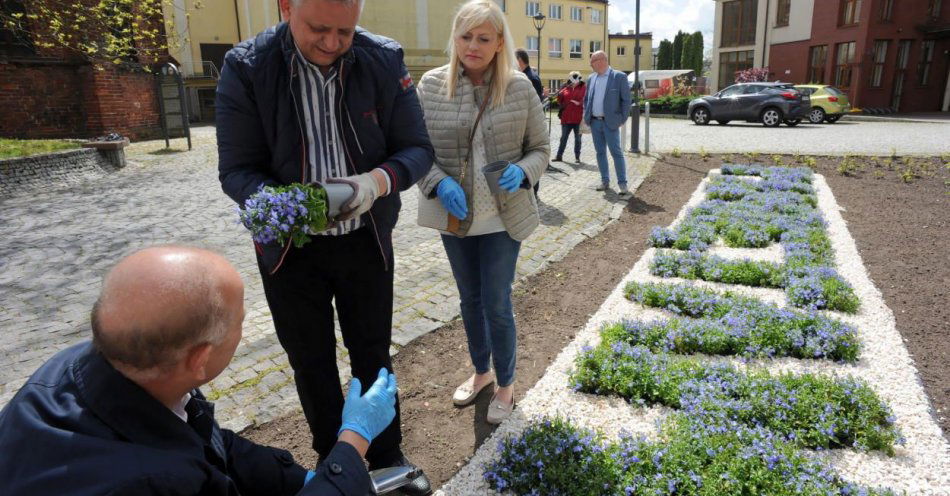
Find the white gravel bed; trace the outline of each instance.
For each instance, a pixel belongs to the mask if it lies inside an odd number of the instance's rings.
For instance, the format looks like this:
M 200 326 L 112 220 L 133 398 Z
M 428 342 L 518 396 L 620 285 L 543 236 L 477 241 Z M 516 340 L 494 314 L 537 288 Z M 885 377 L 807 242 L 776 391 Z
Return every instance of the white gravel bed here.
M 836 450 L 815 454 L 826 459 L 847 479 L 864 485 L 886 487 L 916 495 L 950 495 L 950 446 L 939 429 L 911 358 L 896 329 L 893 315 L 869 277 L 832 194 L 823 177 L 816 174 L 813 181 L 835 253 L 838 273 L 853 286 L 862 304 L 857 315 L 850 316 L 835 312 L 824 313 L 856 326 L 862 345 L 859 363 L 851 365 L 819 360 L 776 359 L 747 361 L 734 357 L 704 357 L 711 361 L 725 361 L 742 366 L 761 366 L 773 371 L 809 372 L 837 376 L 853 375 L 864 379 L 893 410 L 906 443 L 892 458 L 877 452 L 861 453 L 850 450 Z M 582 347 L 599 341 L 598 331 L 603 324 L 624 319 L 652 320 L 671 314 L 655 309 L 648 309 L 624 299 L 623 290 L 629 281 L 676 283 L 685 280 L 660 278 L 649 275 L 649 263 L 657 250 L 648 249 L 571 343 L 564 348 L 543 376 L 518 405 L 513 414 L 477 451 L 471 460 L 436 495 L 494 494 L 483 481 L 485 466 L 496 457 L 499 440 L 524 430 L 528 421 L 539 416 L 560 416 L 569 418 L 578 425 L 599 430 L 610 436 L 617 436 L 621 430 L 654 438 L 657 423 L 672 410 L 664 407 L 634 408 L 619 398 L 575 393 L 568 386 L 568 376 Z M 690 281 L 699 286 L 742 293 L 784 306 L 787 302 L 782 290 Z M 703 200 L 707 179 L 700 184 L 671 227 L 682 221 L 688 210 Z M 755 259 L 781 262 L 781 249 L 773 246 Z M 730 253 L 739 258 L 750 256 L 744 251 Z

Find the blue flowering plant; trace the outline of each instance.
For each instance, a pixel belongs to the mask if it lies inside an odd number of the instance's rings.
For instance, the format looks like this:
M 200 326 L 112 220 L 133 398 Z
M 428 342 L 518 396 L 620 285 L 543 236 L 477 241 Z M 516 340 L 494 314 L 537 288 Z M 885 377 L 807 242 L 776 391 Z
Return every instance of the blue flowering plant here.
M 310 235 L 326 230 L 329 226 L 327 194 L 323 187 L 317 184 L 294 183 L 283 186 L 263 186 L 245 202 L 244 208 L 239 208 L 240 221 L 251 233 L 254 241 L 263 244 L 276 243 L 284 247 L 289 241 L 298 249 L 310 241 Z

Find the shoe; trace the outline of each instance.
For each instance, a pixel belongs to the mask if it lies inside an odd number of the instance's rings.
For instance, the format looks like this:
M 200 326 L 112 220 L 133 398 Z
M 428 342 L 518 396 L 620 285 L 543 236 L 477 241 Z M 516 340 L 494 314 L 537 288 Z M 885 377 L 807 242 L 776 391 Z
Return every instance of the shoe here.
M 575 158 L 575 159 L 574 163 L 579 165 L 580 163 L 581 165 L 581 161 L 579 157 Z
M 495 380 L 491 380 L 475 390 L 474 383 L 475 376 L 474 374 L 456 389 L 453 395 L 453 405 L 461 407 L 470 405 L 484 388 L 493 384 Z
M 608 188 L 609 190 L 609 184 L 603 183 L 594 188 L 597 191 L 606 191 Z
M 497 399 L 497 396 L 493 396 L 487 413 L 486 421 L 491 424 L 499 424 L 501 423 L 510 416 L 514 408 L 514 400 L 510 403 L 504 403 Z
M 556 162 L 563 162 L 562 157 L 558 156 L 560 157 L 555 157 L 553 161 Z
M 622 198 L 627 198 L 631 196 L 632 196 L 628 189 L 627 185 L 621 185 L 619 189 L 619 196 Z
M 399 494 L 411 496 L 428 496 L 433 493 L 430 482 L 421 469 L 410 462 L 404 455 L 400 455 L 396 462 L 390 465 L 395 467 L 400 466 L 409 466 L 415 468 L 417 476 L 408 484 L 401 487 L 391 494 Z

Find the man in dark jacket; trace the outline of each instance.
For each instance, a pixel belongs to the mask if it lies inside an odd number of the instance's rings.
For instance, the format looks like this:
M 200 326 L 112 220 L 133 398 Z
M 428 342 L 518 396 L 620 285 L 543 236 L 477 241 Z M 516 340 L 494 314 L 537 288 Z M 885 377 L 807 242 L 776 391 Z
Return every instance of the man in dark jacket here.
M 530 80 L 540 100 L 544 103 L 544 90 L 543 85 L 539 76 L 530 66 L 528 52 L 522 48 L 518 48 L 515 53 L 519 68 Z
M 395 415 L 395 378 L 381 370 L 376 382 L 362 398 L 360 381 L 353 379 L 337 444 L 315 473 L 296 464 L 288 452 L 255 444 L 216 424 L 212 406 L 197 388 L 215 378 L 228 364 L 241 338 L 244 314 L 242 281 L 234 268 L 219 255 L 199 249 L 167 246 L 142 250 L 120 261 L 108 274 L 92 313 L 93 341 L 81 343 L 60 352 L 39 368 L 0 413 L 0 493 L 5 496 L 68 495 L 248 496 L 253 495 L 366 495 L 371 484 L 361 455 Z
M 343 402 L 336 363 L 334 308 L 338 313 L 341 331 L 354 376 L 370 382 L 381 366 L 391 370 L 390 345 L 391 340 L 394 260 L 391 235 L 401 206 L 399 195 L 427 174 L 434 157 L 412 81 L 403 61 L 402 48 L 394 41 L 357 28 L 362 0 L 279 0 L 285 22 L 237 46 L 227 54 L 217 90 L 216 112 L 220 179 L 224 191 L 241 206 L 262 186 L 298 182 L 340 182 L 353 186 L 355 194 L 331 229 L 315 236 L 302 248 L 272 245 L 257 246 L 258 263 L 277 334 L 293 368 L 299 398 L 313 435 L 313 447 L 323 460 L 335 444 Z M 374 442 L 367 455 L 371 469 L 408 464 L 400 449 L 401 435 L 397 401 L 397 415 L 391 426 Z M 404 493 L 425 494 L 431 492 L 424 475 Z

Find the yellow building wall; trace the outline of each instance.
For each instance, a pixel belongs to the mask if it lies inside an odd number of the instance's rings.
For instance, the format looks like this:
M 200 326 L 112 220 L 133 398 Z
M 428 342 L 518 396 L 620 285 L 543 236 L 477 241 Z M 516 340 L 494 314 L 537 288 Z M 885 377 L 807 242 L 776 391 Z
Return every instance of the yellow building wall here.
M 634 49 L 636 40 L 631 38 L 616 38 L 611 35 L 610 42 L 610 50 L 608 53 L 610 64 L 614 69 L 629 73 L 634 71 L 635 64 Z M 655 67 L 653 66 L 652 45 L 652 39 L 641 37 L 640 42 L 641 55 L 640 58 L 640 70 L 651 70 Z M 618 47 L 624 47 L 624 55 L 618 55 Z
M 184 41 L 177 47 L 170 47 L 169 52 L 181 65 L 182 71 L 187 75 L 202 72 L 200 44 L 234 44 L 254 36 L 268 27 L 277 24 L 280 20 L 279 8 L 277 0 L 201 0 L 201 9 L 195 9 L 195 0 L 173 0 L 163 6 L 167 29 L 173 30 L 177 39 Z

